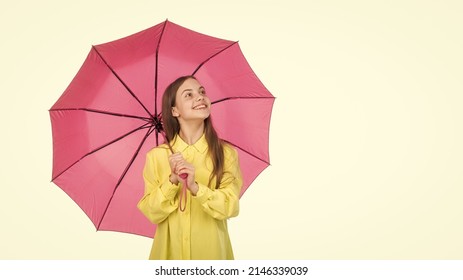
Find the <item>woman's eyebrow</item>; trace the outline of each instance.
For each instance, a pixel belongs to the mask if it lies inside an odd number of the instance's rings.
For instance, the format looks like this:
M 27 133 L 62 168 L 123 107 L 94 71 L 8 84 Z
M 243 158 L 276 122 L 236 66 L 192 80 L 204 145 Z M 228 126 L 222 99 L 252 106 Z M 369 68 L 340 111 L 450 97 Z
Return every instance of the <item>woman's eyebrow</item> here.
M 193 91 L 193 89 L 187 88 L 189 89 L 184 89 L 182 92 L 182 94 L 186 92 L 187 91 Z M 202 86 L 201 86 L 197 89 L 200 90 L 204 90 L 206 89 Z
M 192 89 L 186 89 L 182 91 L 182 94 L 187 91 L 192 91 Z

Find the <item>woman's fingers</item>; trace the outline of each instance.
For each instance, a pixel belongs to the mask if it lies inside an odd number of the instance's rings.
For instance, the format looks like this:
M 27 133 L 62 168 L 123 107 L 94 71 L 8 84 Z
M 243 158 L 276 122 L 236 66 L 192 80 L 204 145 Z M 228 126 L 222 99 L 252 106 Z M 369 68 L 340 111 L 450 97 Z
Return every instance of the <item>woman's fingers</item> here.
M 194 167 L 192 165 L 185 161 L 181 161 L 177 163 L 175 167 L 175 170 L 177 174 L 185 173 L 190 174 L 194 169 Z
M 190 187 L 190 185 L 194 184 L 195 176 L 195 169 L 193 165 L 184 159 L 181 153 L 176 153 L 169 156 L 169 163 L 171 168 L 171 172 L 175 175 L 178 181 L 182 181 L 183 182 L 188 181 L 188 187 Z M 179 175 L 186 173 L 187 177 L 183 178 Z
M 180 161 L 181 162 L 183 160 L 183 156 L 179 153 L 176 153 L 169 156 L 169 162 L 171 169 L 172 172 L 176 173 L 175 171 Z

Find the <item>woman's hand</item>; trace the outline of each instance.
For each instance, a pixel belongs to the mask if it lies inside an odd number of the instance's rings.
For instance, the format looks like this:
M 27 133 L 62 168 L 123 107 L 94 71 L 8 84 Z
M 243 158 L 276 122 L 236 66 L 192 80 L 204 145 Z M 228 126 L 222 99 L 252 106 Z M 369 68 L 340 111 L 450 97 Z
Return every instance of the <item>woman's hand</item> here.
M 177 184 L 180 182 L 186 182 L 188 188 L 193 195 L 196 195 L 199 187 L 197 185 L 195 181 L 195 167 L 190 163 L 186 161 L 180 153 L 174 153 L 169 158 L 169 162 L 171 169 L 172 173 L 170 177 L 170 181 L 175 184 Z M 187 176 L 184 180 L 181 176 L 182 174 L 186 174 Z
M 168 161 L 169 159 L 170 170 L 171 168 L 171 174 L 169 178 L 170 182 L 177 185 L 178 184 L 180 180 L 179 179 L 177 171 L 176 173 L 177 166 L 180 161 L 184 160 L 182 155 L 180 154 L 182 153 L 176 153 L 171 155 L 170 155 Z

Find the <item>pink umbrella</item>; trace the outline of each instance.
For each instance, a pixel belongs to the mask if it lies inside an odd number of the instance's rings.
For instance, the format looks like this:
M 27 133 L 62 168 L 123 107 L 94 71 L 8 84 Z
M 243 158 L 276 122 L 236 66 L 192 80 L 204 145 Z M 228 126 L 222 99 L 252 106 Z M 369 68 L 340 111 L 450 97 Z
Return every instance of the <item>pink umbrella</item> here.
M 195 32 L 170 22 L 166 21 L 157 25 L 124 38 L 92 47 L 85 61 L 71 83 L 50 110 L 53 138 L 53 182 L 69 195 L 89 217 L 97 229 L 131 233 L 153 238 L 156 226 L 150 223 L 136 207 L 145 190 L 142 174 L 146 153 L 152 148 L 164 142 L 160 117 L 162 93 L 168 84 L 180 76 L 194 75 L 207 90 L 212 103 L 212 120 L 219 136 L 237 148 L 244 180 L 241 196 L 253 181 L 269 164 L 269 126 L 274 97 L 264 86 L 250 67 L 242 53 L 237 42 L 220 39 Z

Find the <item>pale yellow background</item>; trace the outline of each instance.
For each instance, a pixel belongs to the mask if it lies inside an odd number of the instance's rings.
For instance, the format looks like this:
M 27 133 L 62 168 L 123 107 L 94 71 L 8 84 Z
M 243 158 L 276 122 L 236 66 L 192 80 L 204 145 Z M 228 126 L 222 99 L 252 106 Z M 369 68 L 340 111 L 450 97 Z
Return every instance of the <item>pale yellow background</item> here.
M 271 92 L 277 97 L 272 117 L 270 150 L 272 165 L 261 174 L 241 200 L 241 214 L 229 223 L 236 259 L 461 259 L 463 255 L 463 125 L 463 31 L 463 5 L 460 1 L 136 1 L 2 1 L 0 8 L 1 149 L 0 158 L 0 259 L 147 259 L 152 239 L 114 232 L 96 232 L 89 219 L 69 197 L 50 181 L 52 164 L 52 139 L 48 110 L 59 97 L 79 69 L 92 44 L 104 43 L 142 30 L 168 19 L 191 29 L 214 36 L 238 41 L 252 67 Z

